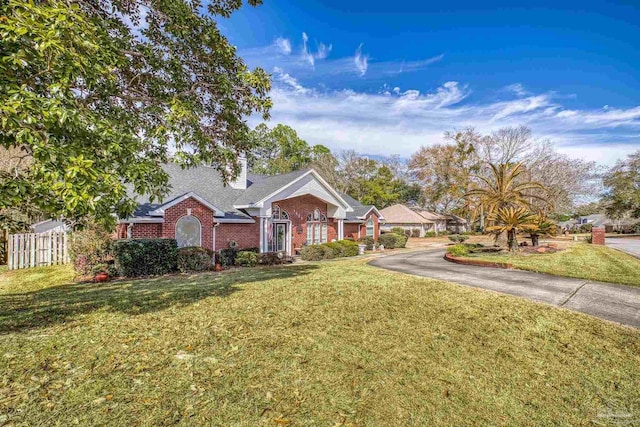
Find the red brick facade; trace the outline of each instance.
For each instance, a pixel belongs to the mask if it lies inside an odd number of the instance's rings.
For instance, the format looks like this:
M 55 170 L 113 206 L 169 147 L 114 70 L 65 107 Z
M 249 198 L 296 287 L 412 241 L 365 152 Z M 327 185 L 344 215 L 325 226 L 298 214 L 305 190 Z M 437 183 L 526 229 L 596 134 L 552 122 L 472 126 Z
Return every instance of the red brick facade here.
M 597 245 L 605 245 L 605 227 L 593 227 L 591 232 L 592 240 L 592 244 Z
M 360 237 L 366 237 L 366 224 L 370 218 L 374 221 L 374 240 L 377 241 L 379 234 L 379 221 L 377 215 L 373 213 L 369 213 L 365 220 L 363 224 L 355 223 L 344 223 L 344 237 L 350 237 L 356 240 Z
M 215 246 L 216 251 L 221 249 L 228 248 L 231 241 L 235 241 L 240 249 L 256 248 L 260 246 L 260 223 L 259 218 L 252 218 L 255 220 L 255 224 L 244 224 L 222 223 L 218 224 L 215 228 L 216 245 Z
M 229 247 L 229 242 L 235 241 L 240 249 L 255 248 L 260 246 L 260 218 L 253 218 L 256 223 L 217 223 L 212 210 L 193 198 L 189 198 L 164 210 L 164 223 L 133 223 L 131 231 L 131 238 L 155 238 L 160 237 L 175 238 L 176 224 L 180 218 L 190 214 L 198 219 L 201 225 L 201 246 L 215 251 Z M 272 203 L 279 205 L 281 210 L 287 212 L 290 222 L 292 249 L 303 247 L 307 240 L 307 216 L 318 208 L 327 218 L 327 241 L 337 240 L 338 236 L 338 220 L 327 216 L 327 204 L 321 200 L 311 195 L 304 195 Z M 360 228 L 360 236 L 366 236 L 366 223 L 362 224 L 344 223 L 344 237 L 358 238 L 358 228 Z M 127 224 L 119 224 L 116 232 L 118 238 L 127 238 Z M 375 214 L 369 214 L 374 221 L 374 233 L 376 240 L 379 232 L 378 219 Z
M 271 206 L 279 205 L 282 211 L 286 211 L 291 222 L 292 244 L 293 248 L 300 248 L 307 242 L 307 216 L 316 209 L 320 210 L 322 214 L 327 215 L 327 204 L 321 200 L 310 195 L 304 195 L 295 198 L 274 202 Z M 337 220 L 327 217 L 327 240 L 330 241 L 337 239 L 338 225 Z

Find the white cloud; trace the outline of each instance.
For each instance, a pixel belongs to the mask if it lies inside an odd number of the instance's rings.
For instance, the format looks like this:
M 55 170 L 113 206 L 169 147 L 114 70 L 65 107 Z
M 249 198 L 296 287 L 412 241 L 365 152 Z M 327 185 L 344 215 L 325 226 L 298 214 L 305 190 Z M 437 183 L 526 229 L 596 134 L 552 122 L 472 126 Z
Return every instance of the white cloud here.
M 397 87 L 377 93 L 364 93 L 351 90 L 325 91 L 304 87 L 293 77 L 279 70 L 271 95 L 274 103 L 271 113 L 273 123 L 285 123 L 294 127 L 303 138 L 314 144 L 323 144 L 334 150 L 350 148 L 363 153 L 378 155 L 398 154 L 407 158 L 421 146 L 441 142 L 444 131 L 473 125 L 481 133 L 487 133 L 505 126 L 524 124 L 531 127 L 536 137 L 547 138 L 554 142 L 560 152 L 576 157 L 608 164 L 640 148 L 640 108 L 596 110 L 565 110 L 552 93 L 530 95 L 525 98 L 516 98 L 491 102 L 467 102 L 471 89 L 457 82 L 447 82 L 432 90 L 425 92 Z
M 361 76 L 364 76 L 366 74 L 368 67 L 368 60 L 369 56 L 362 53 L 363 44 L 360 44 L 356 50 L 354 58 L 354 61 L 356 68 Z
M 524 89 L 523 85 L 520 83 L 516 83 L 506 86 L 505 89 L 507 90 L 514 93 L 519 96 L 522 97 L 529 95 L 530 93 Z
M 285 38 L 277 38 L 274 43 L 274 44 L 279 51 L 281 53 L 285 55 L 290 55 L 292 50 L 291 43 L 289 39 Z
M 315 55 L 313 56 L 317 59 L 326 59 L 331 51 L 332 49 L 332 44 L 326 45 L 324 43 L 320 42 L 317 46 L 317 51 Z
M 315 59 L 313 55 L 308 51 L 307 42 L 308 44 L 308 37 L 305 31 L 302 34 L 303 45 L 302 52 L 302 58 L 308 62 L 312 67 L 315 65 Z

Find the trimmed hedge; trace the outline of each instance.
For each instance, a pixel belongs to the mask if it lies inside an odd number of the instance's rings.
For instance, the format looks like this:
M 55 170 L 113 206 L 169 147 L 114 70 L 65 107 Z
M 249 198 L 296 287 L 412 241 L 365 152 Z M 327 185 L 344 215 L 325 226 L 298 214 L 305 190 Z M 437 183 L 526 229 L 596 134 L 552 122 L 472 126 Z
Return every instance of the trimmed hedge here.
M 194 246 L 190 247 L 185 247 L 178 249 L 177 262 L 177 266 L 178 270 L 184 273 L 186 272 L 203 271 L 211 269 L 213 266 L 213 254 L 212 250 L 201 247 Z
M 408 237 L 404 234 L 386 233 L 379 236 L 379 243 L 385 247 L 385 249 L 404 248 L 408 239 Z
M 315 261 L 345 257 L 355 256 L 358 255 L 358 243 L 348 240 L 338 241 L 316 245 L 304 246 L 301 250 L 300 255 L 303 260 L 311 261 Z
M 160 238 L 155 239 L 135 239 L 117 240 L 113 242 L 113 254 L 117 271 L 122 276 L 130 277 L 160 275 L 172 272 L 177 269 L 178 249 L 176 239 Z
M 259 261 L 259 255 L 252 251 L 240 251 L 237 255 L 235 261 L 237 265 L 242 266 L 248 267 L 252 267 L 257 265 Z
M 374 246 L 375 242 L 374 238 L 370 236 L 366 236 L 358 239 L 358 242 L 366 245 L 366 250 L 372 250 Z
M 405 229 L 401 227 L 394 227 L 391 229 L 391 233 L 398 234 L 405 234 Z

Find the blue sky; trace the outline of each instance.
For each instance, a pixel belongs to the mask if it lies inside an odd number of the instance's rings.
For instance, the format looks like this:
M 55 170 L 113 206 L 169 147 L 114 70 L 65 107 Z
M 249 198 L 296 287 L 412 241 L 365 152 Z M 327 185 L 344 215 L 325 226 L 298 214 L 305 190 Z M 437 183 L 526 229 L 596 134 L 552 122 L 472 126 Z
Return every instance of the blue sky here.
M 220 20 L 221 29 L 251 67 L 261 66 L 274 75 L 272 122 L 292 125 L 309 143 L 321 143 L 335 150 L 351 148 L 366 154 L 398 154 L 406 158 L 421 146 L 441 142 L 443 131 L 472 125 L 480 132 L 489 132 L 503 126 L 522 124 L 530 126 L 537 137 L 551 139 L 561 153 L 609 164 L 640 147 L 640 0 L 613 2 L 536 1 L 529 6 L 512 6 L 525 2 L 507 1 L 385 2 L 352 0 L 334 1 L 301 1 L 269 0 L 257 8 L 245 6 L 229 19 Z

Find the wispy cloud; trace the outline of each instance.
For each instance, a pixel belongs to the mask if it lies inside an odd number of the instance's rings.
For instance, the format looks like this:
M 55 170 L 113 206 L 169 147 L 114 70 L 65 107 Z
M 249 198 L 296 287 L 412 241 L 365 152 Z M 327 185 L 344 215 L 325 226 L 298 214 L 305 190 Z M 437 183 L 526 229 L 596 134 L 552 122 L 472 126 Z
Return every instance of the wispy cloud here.
M 363 44 L 360 44 L 356 50 L 354 58 L 354 63 L 356 68 L 360 75 L 360 76 L 364 76 L 366 74 L 368 67 L 368 62 L 369 56 L 362 53 Z
M 572 110 L 564 108 L 554 93 L 530 94 L 523 98 L 511 94 L 511 99 L 488 102 L 469 102 L 470 88 L 453 80 L 426 92 L 398 87 L 378 93 L 364 93 L 351 90 L 329 91 L 305 87 L 286 73 L 276 75 L 272 96 L 274 104 L 271 114 L 272 122 L 292 125 L 304 139 L 314 144 L 323 144 L 335 150 L 349 147 L 361 152 L 376 155 L 398 154 L 407 158 L 421 146 L 441 142 L 444 131 L 473 125 L 479 132 L 488 133 L 501 127 L 522 124 L 530 126 L 537 137 L 551 139 L 560 151 L 571 156 L 611 164 L 618 158 L 640 148 L 640 106 L 628 109 Z
M 315 59 L 313 55 L 308 51 L 308 47 L 307 45 L 308 41 L 308 37 L 305 31 L 302 34 L 303 47 L 302 48 L 302 58 L 308 62 L 311 66 L 315 66 Z
M 291 43 L 289 39 L 285 38 L 277 38 L 274 43 L 274 45 L 280 53 L 286 55 L 290 55 L 292 51 Z

